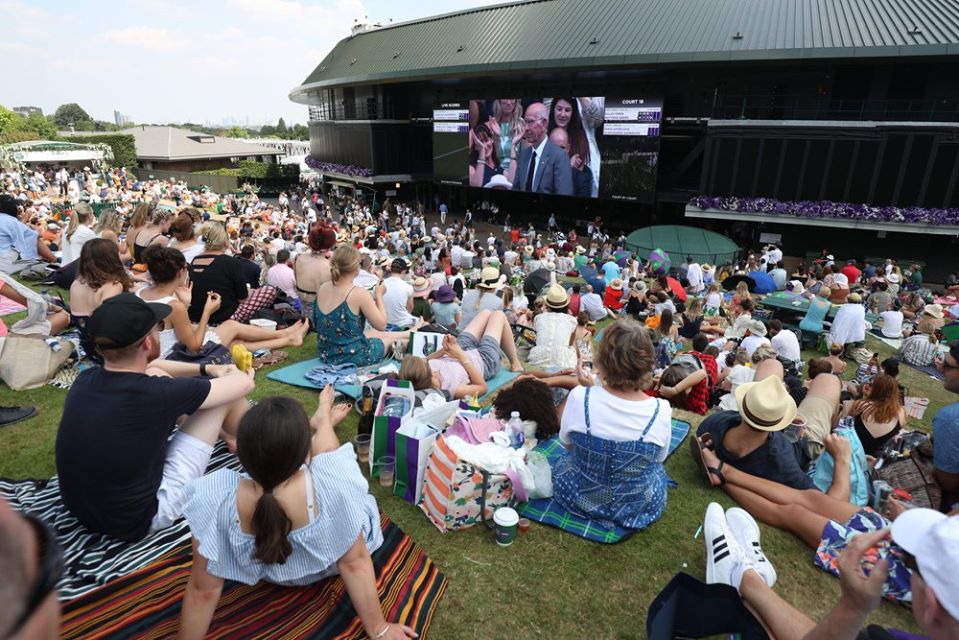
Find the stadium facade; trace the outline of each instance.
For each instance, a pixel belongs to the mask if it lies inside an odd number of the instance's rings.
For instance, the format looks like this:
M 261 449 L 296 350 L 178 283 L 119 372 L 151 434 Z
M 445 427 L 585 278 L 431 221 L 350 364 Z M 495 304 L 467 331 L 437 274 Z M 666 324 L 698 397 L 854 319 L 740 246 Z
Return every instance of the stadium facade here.
M 744 241 L 759 241 L 759 233 L 780 234 L 793 255 L 826 247 L 841 255 L 885 255 L 894 240 L 900 258 L 928 261 L 930 274 L 943 275 L 959 245 L 959 226 L 874 220 L 846 221 L 791 219 L 755 212 L 706 211 L 688 204 L 696 196 L 767 198 L 786 202 L 831 201 L 878 207 L 959 208 L 959 4 L 952 0 L 599 0 L 541 0 L 492 6 L 382 27 L 359 29 L 336 45 L 289 98 L 310 107 L 311 157 L 331 180 L 431 202 L 436 190 L 454 207 L 493 197 L 519 217 L 529 211 L 581 219 L 598 215 L 624 230 L 663 222 L 709 225 Z M 511 95 L 524 105 L 552 96 L 605 96 L 607 118 L 596 131 L 603 164 L 591 198 L 481 190 L 466 179 L 465 166 L 444 170 L 443 155 L 459 163 L 461 155 L 439 153 L 436 146 L 447 144 L 437 123 L 444 112 L 463 114 L 472 128 L 483 103 Z M 635 179 L 619 165 L 640 159 L 646 186 L 623 196 L 607 181 Z M 643 124 L 643 140 L 609 136 L 610 131 L 634 134 L 636 102 L 656 107 L 654 128 Z M 460 154 L 465 158 L 470 138 L 464 127 Z M 634 123 L 611 122 L 611 113 Z M 619 150 L 608 164 L 607 149 Z M 462 173 L 462 181 L 444 179 Z

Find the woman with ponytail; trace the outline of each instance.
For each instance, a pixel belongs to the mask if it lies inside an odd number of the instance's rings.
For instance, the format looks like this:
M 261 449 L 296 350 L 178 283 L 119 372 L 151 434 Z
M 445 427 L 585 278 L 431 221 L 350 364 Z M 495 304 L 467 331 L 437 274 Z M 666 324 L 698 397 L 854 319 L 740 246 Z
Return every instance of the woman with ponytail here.
M 83 245 L 88 241 L 93 239 L 97 236 L 91 227 L 96 221 L 91 206 L 86 203 L 78 203 L 71 214 L 67 228 L 62 240 L 62 253 L 61 260 L 63 265 L 67 265 L 79 259 Z
M 349 404 L 333 405 L 334 389 L 329 385 L 321 392 L 318 410 L 309 419 L 299 402 L 286 397 L 267 397 L 243 416 L 237 432 L 237 454 L 247 475 L 226 468 L 202 477 L 187 487 L 189 499 L 184 511 L 193 535 L 193 566 L 184 596 L 179 639 L 203 638 L 213 618 L 225 579 L 252 585 L 262 581 L 285 586 L 306 586 L 333 575 L 340 575 L 368 637 L 383 640 L 414 638 L 418 635 L 409 627 L 388 623 L 379 605 L 371 556 L 383 543 L 378 507 L 358 466 L 352 445 L 340 445 L 333 428 L 352 410 Z

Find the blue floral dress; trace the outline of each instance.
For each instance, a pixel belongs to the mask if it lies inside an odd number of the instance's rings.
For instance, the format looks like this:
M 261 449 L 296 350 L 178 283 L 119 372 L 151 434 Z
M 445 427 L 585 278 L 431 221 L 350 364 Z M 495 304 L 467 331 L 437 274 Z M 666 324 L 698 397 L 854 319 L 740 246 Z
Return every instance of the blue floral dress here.
M 379 338 L 367 338 L 364 333 L 366 320 L 364 316 L 353 312 L 347 302 L 353 289 L 351 288 L 343 302 L 328 313 L 322 313 L 318 303 L 314 305 L 313 319 L 317 335 L 317 358 L 327 364 L 337 365 L 350 363 L 358 367 L 368 366 L 382 361 L 385 354 L 385 346 Z
M 662 463 L 657 461 L 661 446 L 642 440 L 655 422 L 659 411 L 659 403 L 640 440 L 620 442 L 603 439 L 590 434 L 589 393 L 591 388 L 587 387 L 584 406 L 586 433 L 569 433 L 571 448 L 558 460 L 554 469 L 554 499 L 574 513 L 603 525 L 642 530 L 660 518 L 666 507 L 669 481 Z

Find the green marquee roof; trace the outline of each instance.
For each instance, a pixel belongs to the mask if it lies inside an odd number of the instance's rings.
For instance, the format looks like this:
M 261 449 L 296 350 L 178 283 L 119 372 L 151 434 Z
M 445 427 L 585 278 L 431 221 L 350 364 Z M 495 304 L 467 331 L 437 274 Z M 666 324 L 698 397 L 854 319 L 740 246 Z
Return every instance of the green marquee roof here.
M 691 256 L 695 261 L 719 264 L 736 259 L 741 251 L 732 240 L 720 234 L 700 228 L 674 225 L 659 225 L 636 230 L 629 234 L 626 240 L 626 248 L 646 260 L 652 250 L 659 248 L 669 253 L 674 265 L 684 260 L 686 256 Z
M 341 40 L 289 98 L 308 104 L 310 88 L 523 72 L 559 71 L 588 67 L 608 69 L 674 63 L 793 59 L 850 58 L 959 55 L 959 4 L 954 0 L 590 0 L 533 0 L 485 7 L 372 29 Z

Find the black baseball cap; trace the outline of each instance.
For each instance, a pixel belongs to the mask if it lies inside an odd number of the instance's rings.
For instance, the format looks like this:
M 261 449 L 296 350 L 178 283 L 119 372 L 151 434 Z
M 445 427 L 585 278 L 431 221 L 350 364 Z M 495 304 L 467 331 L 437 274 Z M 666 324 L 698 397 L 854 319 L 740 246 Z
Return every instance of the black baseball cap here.
M 395 273 L 401 273 L 407 271 L 409 268 L 409 264 L 402 258 L 395 258 L 391 264 L 391 271 Z
M 110 348 L 122 348 L 133 344 L 145 337 L 154 327 L 171 313 L 171 307 L 167 304 L 146 302 L 132 293 L 125 292 L 108 299 L 95 310 L 87 322 L 87 329 L 92 338 L 110 342 L 99 346 Z

